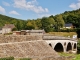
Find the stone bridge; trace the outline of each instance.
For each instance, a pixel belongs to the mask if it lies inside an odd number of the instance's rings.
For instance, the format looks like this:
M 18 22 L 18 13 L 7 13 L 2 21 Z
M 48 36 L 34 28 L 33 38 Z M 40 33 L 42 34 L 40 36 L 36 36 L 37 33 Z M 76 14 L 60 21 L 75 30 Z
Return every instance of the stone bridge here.
M 56 36 L 52 36 L 46 35 L 47 36 L 43 36 L 43 40 L 45 40 L 55 51 L 60 52 L 64 52 L 71 53 L 69 52 L 73 53 L 76 53 L 77 51 L 77 40 L 75 39 L 63 37 Z

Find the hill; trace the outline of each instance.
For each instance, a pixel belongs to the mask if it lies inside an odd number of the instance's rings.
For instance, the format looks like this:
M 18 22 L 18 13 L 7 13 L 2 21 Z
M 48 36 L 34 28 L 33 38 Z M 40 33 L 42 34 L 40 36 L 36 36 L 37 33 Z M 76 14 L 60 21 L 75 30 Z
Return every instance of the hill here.
M 10 17 L 0 14 L 0 27 L 4 26 L 6 24 L 14 24 L 16 26 L 17 30 L 26 29 L 24 28 L 26 21 L 24 20 L 18 19 Z

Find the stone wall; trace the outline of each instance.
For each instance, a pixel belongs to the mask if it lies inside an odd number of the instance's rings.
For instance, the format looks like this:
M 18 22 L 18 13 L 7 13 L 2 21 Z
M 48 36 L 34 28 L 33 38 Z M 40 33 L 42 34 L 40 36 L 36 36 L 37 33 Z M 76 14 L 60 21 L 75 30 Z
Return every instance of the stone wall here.
M 20 42 L 8 43 L 4 43 L 0 44 L 0 57 L 7 57 L 12 56 L 16 58 L 39 58 L 50 57 L 54 57 L 58 56 L 59 58 L 59 56 L 48 44 L 44 41 L 39 40 L 37 41 L 30 41 Z
M 38 36 L 32 35 L 0 35 L 0 43 L 4 43 L 15 42 L 17 42 L 28 41 L 41 40 L 42 40 L 42 36 L 40 34 L 39 36 L 37 35 Z

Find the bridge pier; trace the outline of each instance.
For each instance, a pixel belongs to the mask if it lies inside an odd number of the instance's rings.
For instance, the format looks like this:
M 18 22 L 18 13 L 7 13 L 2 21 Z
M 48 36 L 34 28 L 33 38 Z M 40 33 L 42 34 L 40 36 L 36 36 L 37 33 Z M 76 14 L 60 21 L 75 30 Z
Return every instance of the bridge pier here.
M 66 54 L 66 46 L 64 46 L 64 51 Z

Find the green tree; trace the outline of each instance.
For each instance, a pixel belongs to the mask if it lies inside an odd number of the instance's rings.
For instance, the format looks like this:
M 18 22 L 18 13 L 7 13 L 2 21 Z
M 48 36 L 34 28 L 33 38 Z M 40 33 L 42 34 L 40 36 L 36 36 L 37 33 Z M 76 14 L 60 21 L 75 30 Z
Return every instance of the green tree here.
M 37 18 L 39 19 L 35 20 L 36 25 L 37 29 L 42 29 L 41 19 Z
M 62 28 L 63 27 L 65 23 L 62 17 L 62 15 L 56 15 L 55 19 L 56 23 L 56 28 L 59 32 L 60 28 Z
M 41 21 L 42 25 L 42 27 L 46 32 L 50 32 L 53 31 L 53 27 L 55 23 L 54 19 L 52 18 L 43 17 Z
M 35 29 L 34 25 L 33 25 L 29 20 L 26 25 L 26 29 L 28 30 Z

